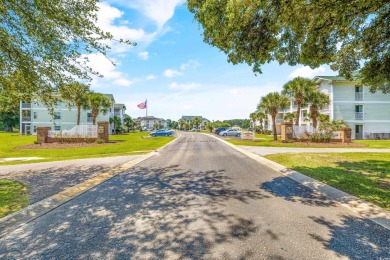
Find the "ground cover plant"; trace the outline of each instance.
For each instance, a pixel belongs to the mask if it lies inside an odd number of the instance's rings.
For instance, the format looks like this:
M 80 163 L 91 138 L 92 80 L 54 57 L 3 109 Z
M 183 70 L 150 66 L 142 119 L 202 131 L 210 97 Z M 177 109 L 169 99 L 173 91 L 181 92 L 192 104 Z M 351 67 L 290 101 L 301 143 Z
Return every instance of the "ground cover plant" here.
M 149 132 L 137 132 L 114 135 L 110 136 L 110 141 L 117 142 L 110 144 L 101 144 L 89 147 L 58 149 L 19 149 L 20 146 L 33 144 L 36 139 L 36 136 L 21 136 L 17 133 L 10 133 L 0 132 L 0 165 L 36 162 L 63 160 L 86 158 L 103 157 L 128 155 L 141 154 L 149 152 L 163 146 L 175 138 L 170 137 L 141 138 L 149 135 Z M 39 157 L 46 158 L 42 160 L 23 162 L 1 162 L 1 158 L 11 158 L 13 157 Z M 39 148 L 40 144 L 34 144 Z
M 29 204 L 28 193 L 28 189 L 25 185 L 15 181 L 7 180 L 0 180 L 0 218 L 17 211 L 25 207 Z
M 384 141 L 364 140 L 367 142 L 362 142 L 354 141 L 348 144 L 346 143 L 321 143 L 299 142 L 292 142 L 294 143 L 280 141 L 280 136 L 278 136 L 278 140 L 276 141 L 273 140 L 273 136 L 269 135 L 260 134 L 256 134 L 256 140 L 254 141 L 249 140 L 233 139 L 234 138 L 228 139 L 224 139 L 227 141 L 235 145 L 253 146 L 270 147 L 288 147 L 311 148 L 325 148 L 323 147 L 339 148 L 390 148 L 390 141 Z
M 267 158 L 315 179 L 325 183 L 343 191 L 384 208 L 390 211 L 390 157 L 389 153 L 325 153 L 321 154 L 303 153 L 297 154 L 277 154 L 264 156 Z

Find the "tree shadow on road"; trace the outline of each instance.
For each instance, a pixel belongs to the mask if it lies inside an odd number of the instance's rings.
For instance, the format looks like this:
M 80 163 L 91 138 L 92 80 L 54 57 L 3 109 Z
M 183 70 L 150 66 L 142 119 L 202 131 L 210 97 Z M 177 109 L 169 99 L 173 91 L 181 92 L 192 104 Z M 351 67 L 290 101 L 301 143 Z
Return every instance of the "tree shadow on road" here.
M 180 169 L 178 165 L 162 168 L 154 168 L 138 167 L 127 173 L 121 174 L 57 209 L 42 217 L 27 228 L 19 230 L 0 244 L 0 258 L 25 257 L 29 258 L 50 257 L 82 258 L 157 259 L 198 259 L 207 258 L 224 252 L 213 252 L 214 246 L 224 243 L 228 244 L 237 241 L 244 241 L 260 229 L 252 219 L 243 217 L 231 212 L 227 212 L 223 204 L 233 201 L 249 203 L 253 200 L 259 200 L 269 197 L 259 190 L 246 190 L 235 187 L 233 181 L 224 174 L 224 169 L 195 172 Z M 244 257 L 253 252 L 236 252 Z
M 347 256 L 353 259 L 390 259 L 390 232 L 383 228 L 373 222 L 363 219 L 345 215 L 341 216 L 341 223 L 337 223 L 327 220 L 323 217 L 309 217 L 314 221 L 329 228 L 330 235 L 330 239 L 321 237 L 314 234 L 310 234 L 314 239 L 324 244 L 324 247 L 337 253 L 342 256 Z
M 282 197 L 286 200 L 294 202 L 298 202 L 308 206 L 325 207 L 333 207 L 337 205 L 335 202 L 321 195 L 316 193 L 312 190 L 307 187 L 302 185 L 291 179 L 287 177 L 278 177 L 270 181 L 262 184 L 261 187 L 277 197 Z

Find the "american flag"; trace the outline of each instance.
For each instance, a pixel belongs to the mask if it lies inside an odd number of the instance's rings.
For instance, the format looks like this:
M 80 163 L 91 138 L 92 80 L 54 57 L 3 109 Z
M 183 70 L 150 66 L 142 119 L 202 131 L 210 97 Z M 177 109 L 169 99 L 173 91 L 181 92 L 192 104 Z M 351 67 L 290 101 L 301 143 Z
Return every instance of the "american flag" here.
M 138 108 L 143 109 L 147 108 L 147 100 L 144 101 L 144 102 L 137 105 Z

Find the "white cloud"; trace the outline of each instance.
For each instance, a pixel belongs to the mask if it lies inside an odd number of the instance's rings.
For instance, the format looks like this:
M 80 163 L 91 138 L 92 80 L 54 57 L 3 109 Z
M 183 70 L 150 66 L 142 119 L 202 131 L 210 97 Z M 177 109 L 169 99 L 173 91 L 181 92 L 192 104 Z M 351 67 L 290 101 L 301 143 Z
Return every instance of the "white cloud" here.
M 128 21 L 121 19 L 124 14 L 122 11 L 110 5 L 106 2 L 97 3 L 99 10 L 97 14 L 98 18 L 97 24 L 102 30 L 106 32 L 110 32 L 116 39 L 122 39 L 127 40 L 138 43 L 143 42 L 149 43 L 154 40 L 158 33 L 157 32 L 147 33 L 142 29 L 137 29 L 131 28 L 127 26 Z M 125 52 L 129 51 L 133 47 L 125 44 L 121 44 L 117 42 L 105 42 L 112 46 L 112 52 L 117 53 Z M 121 25 L 117 25 L 114 23 L 118 20 Z
M 166 23 L 168 21 L 173 17 L 175 8 L 180 4 L 184 3 L 184 0 L 119 0 L 115 1 L 118 2 L 129 7 L 136 9 L 142 13 L 145 16 L 152 20 L 161 29 Z
M 110 60 L 106 58 L 103 54 L 99 53 L 95 54 L 86 54 L 81 56 L 81 59 L 87 58 L 88 60 L 85 64 L 103 76 L 103 78 L 101 78 L 94 76 L 90 86 L 97 88 L 102 88 L 106 86 L 110 86 L 114 85 L 123 87 L 127 87 L 133 84 L 134 81 L 126 78 L 127 76 L 123 72 L 119 71 L 117 66 L 121 65 L 119 64 L 116 66 L 112 64 Z M 119 63 L 114 60 L 114 62 Z
M 149 53 L 146 51 L 138 53 L 138 55 L 141 59 L 146 61 L 146 59 L 147 61 L 149 57 Z
M 163 74 L 164 74 L 165 77 L 170 78 L 176 77 L 182 75 L 182 72 L 172 69 L 166 69 Z
M 197 83 L 189 83 L 183 84 L 179 84 L 175 82 L 174 82 L 170 84 L 170 89 L 179 90 L 186 90 L 186 91 L 197 88 L 201 85 Z
M 116 85 L 124 87 L 128 87 L 132 85 L 134 82 L 134 81 L 123 78 L 119 78 L 115 80 L 114 80 L 113 84 Z
M 184 71 L 185 70 L 188 68 L 196 69 L 196 68 L 200 67 L 200 63 L 197 61 L 193 60 L 189 60 L 188 62 L 181 65 L 180 68 L 180 69 Z
M 309 68 L 311 67 L 305 66 L 301 66 L 297 68 L 296 68 L 293 72 L 289 74 L 288 78 L 291 79 L 297 77 L 303 77 L 310 78 L 310 79 L 319 74 L 325 72 L 325 68 L 321 66 L 321 67 L 314 69 Z
M 146 78 L 146 80 L 152 80 L 156 78 L 156 76 L 152 74 L 150 76 L 149 74 Z

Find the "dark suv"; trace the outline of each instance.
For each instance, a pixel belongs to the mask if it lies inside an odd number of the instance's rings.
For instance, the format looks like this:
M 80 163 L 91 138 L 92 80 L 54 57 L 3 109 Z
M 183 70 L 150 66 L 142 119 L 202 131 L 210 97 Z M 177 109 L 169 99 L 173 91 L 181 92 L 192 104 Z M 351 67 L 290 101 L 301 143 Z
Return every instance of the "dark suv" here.
M 215 134 L 219 135 L 220 132 L 225 131 L 229 129 L 228 127 L 222 127 L 215 129 Z

